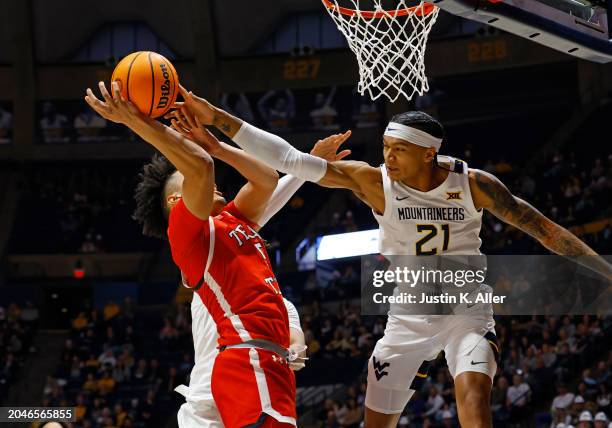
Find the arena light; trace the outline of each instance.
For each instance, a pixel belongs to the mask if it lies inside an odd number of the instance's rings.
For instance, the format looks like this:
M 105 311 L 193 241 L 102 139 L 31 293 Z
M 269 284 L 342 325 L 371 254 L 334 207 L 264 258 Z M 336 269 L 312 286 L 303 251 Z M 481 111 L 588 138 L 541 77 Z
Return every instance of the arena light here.
M 378 244 L 379 230 L 377 229 L 363 231 L 346 233 L 331 235 L 326 235 L 319 238 L 317 250 L 317 261 L 344 258 L 379 253 Z

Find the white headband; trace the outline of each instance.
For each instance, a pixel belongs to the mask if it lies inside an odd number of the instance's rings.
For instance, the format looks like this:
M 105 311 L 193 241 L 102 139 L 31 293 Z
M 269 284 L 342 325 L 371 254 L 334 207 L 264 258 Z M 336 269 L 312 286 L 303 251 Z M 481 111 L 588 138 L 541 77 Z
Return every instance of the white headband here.
M 434 137 L 431 135 L 425 132 L 412 127 L 393 122 L 390 122 L 383 135 L 401 139 L 413 144 L 428 148 L 432 147 L 437 151 L 441 148 L 442 139 Z

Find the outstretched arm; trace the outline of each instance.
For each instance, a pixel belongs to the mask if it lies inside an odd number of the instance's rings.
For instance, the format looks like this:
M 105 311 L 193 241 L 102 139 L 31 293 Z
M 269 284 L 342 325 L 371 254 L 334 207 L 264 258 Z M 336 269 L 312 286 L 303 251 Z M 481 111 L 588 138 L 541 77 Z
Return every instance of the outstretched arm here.
M 131 103 L 122 97 L 117 81 L 112 83 L 112 97 L 108 92 L 103 82 L 99 82 L 99 89 L 105 101 L 99 100 L 94 94 L 92 90 L 88 88 L 85 100 L 94 110 L 107 120 L 123 124 L 130 128 L 144 140 L 161 152 L 184 176 L 182 195 L 183 201 L 192 214 L 203 220 L 208 218 L 212 209 L 214 186 L 214 166 L 212 158 L 203 148 L 174 130 L 144 115 Z
M 480 170 L 469 170 L 470 187 L 477 209 L 484 208 L 503 221 L 516 227 L 536 239 L 546 248 L 559 255 L 576 257 L 585 256 L 594 256 L 579 259 L 584 264 L 608 278 L 612 278 L 612 266 L 587 245 L 566 229 L 549 219 L 527 202 L 513 195 L 501 181 L 491 174 Z
M 264 212 L 261 217 L 257 222 L 262 228 L 276 213 L 282 209 L 304 183 L 306 181 L 292 175 L 286 175 L 279 180 L 277 186 L 268 203 Z M 338 151 L 342 142 L 329 137 L 318 141 L 310 152 L 311 155 L 316 156 L 330 162 L 338 161 L 351 154 L 351 150 L 346 150 Z
M 214 157 L 226 163 L 236 169 L 241 175 L 247 179 L 247 183 L 240 190 L 234 200 L 237 209 L 246 217 L 254 223 L 258 220 L 268 204 L 270 198 L 278 184 L 278 173 L 273 169 L 243 151 L 220 141 L 203 126 L 197 124 L 195 118 L 184 106 L 178 115 L 171 122 L 174 129 L 201 146 Z
M 345 188 L 360 193 L 364 193 L 363 185 L 371 185 L 372 181 L 380 175 L 378 169 L 371 167 L 365 163 L 353 161 L 329 162 L 299 151 L 282 138 L 257 128 L 245 122 L 214 106 L 204 99 L 182 89 L 184 94 L 185 102 L 176 104 L 177 107 L 184 107 L 195 114 L 199 123 L 206 125 L 213 125 L 230 138 L 244 150 L 273 168 L 281 172 L 293 175 L 304 180 L 315 182 L 326 187 Z M 343 134 L 339 134 L 329 137 L 341 142 L 349 138 L 351 134 L 349 131 Z M 177 116 L 177 110 L 165 116 L 169 119 Z

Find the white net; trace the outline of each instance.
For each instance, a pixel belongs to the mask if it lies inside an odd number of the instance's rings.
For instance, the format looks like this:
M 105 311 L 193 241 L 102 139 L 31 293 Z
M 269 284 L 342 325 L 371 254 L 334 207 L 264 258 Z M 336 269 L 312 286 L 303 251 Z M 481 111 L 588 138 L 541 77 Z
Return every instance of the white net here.
M 425 69 L 424 60 L 428 35 L 438 16 L 439 8 L 423 1 L 416 6 L 407 6 L 407 0 L 397 0 L 397 7 L 392 10 L 385 10 L 381 4 L 382 0 L 373 0 L 374 9 L 360 10 L 360 0 L 346 0 L 345 4 L 353 3 L 347 8 L 340 5 L 337 0 L 322 0 L 331 16 L 346 39 L 358 62 L 360 78 L 357 91 L 362 95 L 368 92 L 371 99 L 375 100 L 384 94 L 393 103 L 401 94 L 409 100 L 416 95 L 422 95 L 429 90 Z

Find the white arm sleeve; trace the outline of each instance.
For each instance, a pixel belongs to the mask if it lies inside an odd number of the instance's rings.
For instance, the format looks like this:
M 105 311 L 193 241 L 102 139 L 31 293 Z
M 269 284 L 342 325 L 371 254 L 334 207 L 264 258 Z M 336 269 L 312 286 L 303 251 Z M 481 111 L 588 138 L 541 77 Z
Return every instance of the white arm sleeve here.
M 293 304 L 289 301 L 287 299 L 283 298 L 288 313 L 289 321 L 289 327 L 297 330 L 302 331 L 299 315 L 297 310 Z
M 265 210 L 261 217 L 256 222 L 259 226 L 263 227 L 277 212 L 281 210 L 284 206 L 304 183 L 305 181 L 291 175 L 286 175 L 280 179 L 275 190 L 269 200 Z
M 325 175 L 327 168 L 327 162 L 325 160 L 297 150 L 286 141 L 280 137 L 262 130 L 251 125 L 244 121 L 243 124 L 232 140 L 244 150 L 278 171 L 289 174 L 307 181 L 316 182 L 320 181 Z

